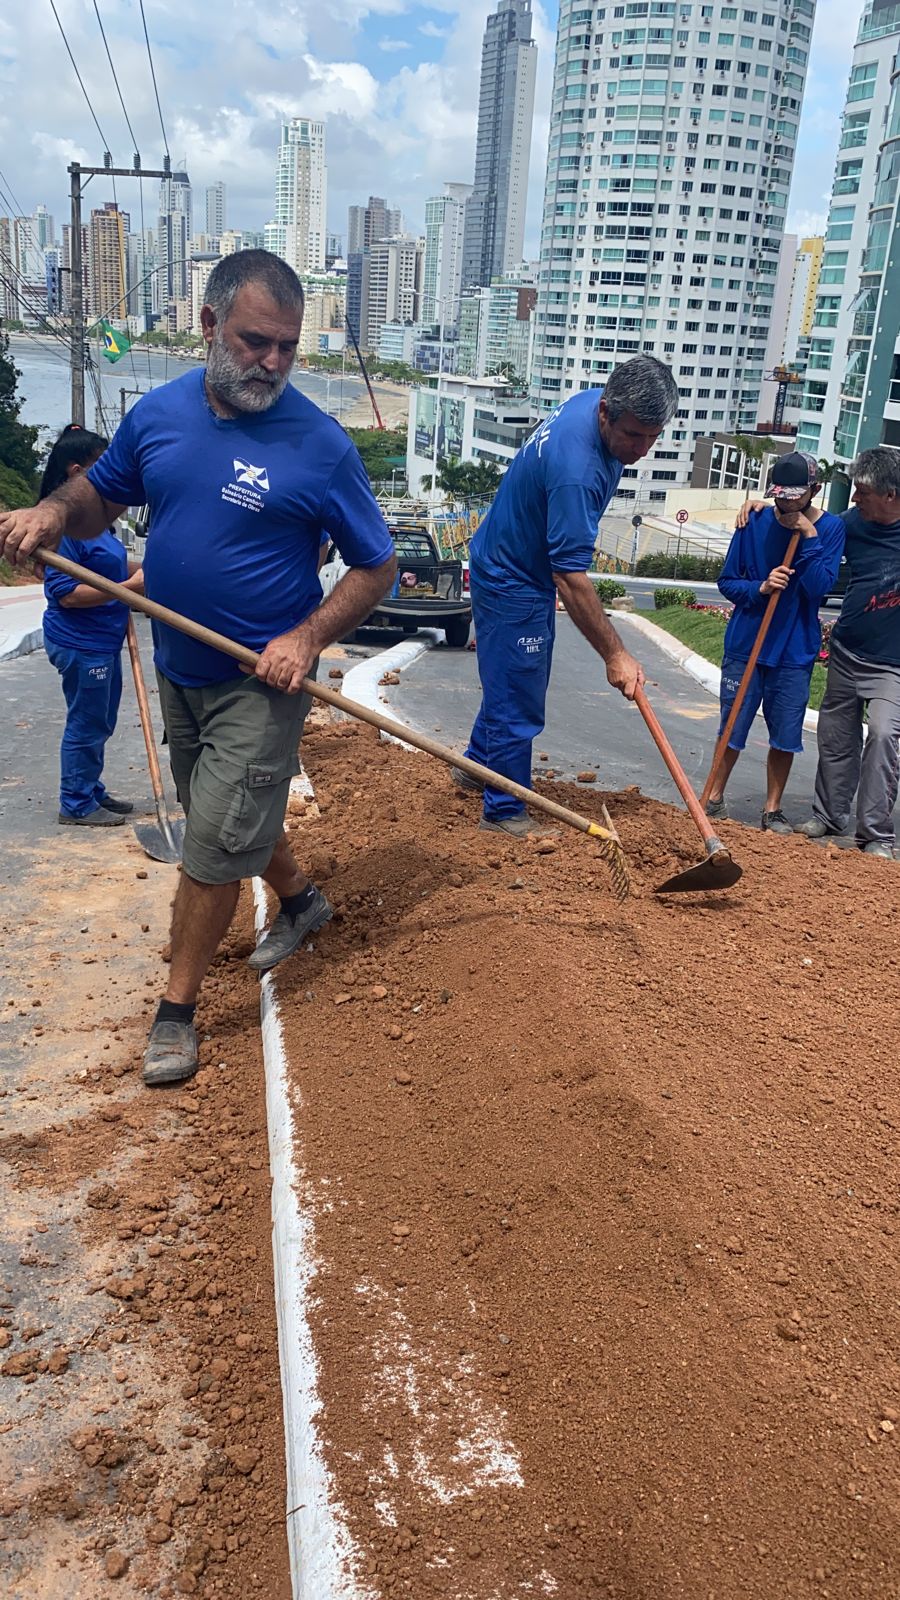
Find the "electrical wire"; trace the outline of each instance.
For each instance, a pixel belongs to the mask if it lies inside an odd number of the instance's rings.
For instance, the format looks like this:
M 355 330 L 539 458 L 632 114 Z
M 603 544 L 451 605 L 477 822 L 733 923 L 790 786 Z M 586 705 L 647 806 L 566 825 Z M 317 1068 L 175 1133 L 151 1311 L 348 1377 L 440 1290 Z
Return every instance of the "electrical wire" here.
M 163 142 L 167 158 L 171 159 L 166 135 L 152 54 L 144 8 L 144 0 L 139 0 L 140 10 L 150 69 L 160 124 Z
M 101 140 L 104 151 L 108 151 L 110 147 L 102 130 L 70 46 L 54 0 L 49 1 L 67 52 L 90 113 Z
M 137 155 L 138 145 L 128 114 L 112 57 L 101 17 L 97 0 L 93 0 L 93 5 L 110 69 L 128 131 L 131 137 L 133 150 Z

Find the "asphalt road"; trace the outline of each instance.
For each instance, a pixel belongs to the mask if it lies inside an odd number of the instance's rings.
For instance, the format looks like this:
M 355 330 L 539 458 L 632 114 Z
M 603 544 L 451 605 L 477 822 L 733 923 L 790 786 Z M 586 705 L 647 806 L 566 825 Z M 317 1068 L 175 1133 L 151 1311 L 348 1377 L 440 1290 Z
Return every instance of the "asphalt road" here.
M 608 687 L 601 662 L 566 615 L 559 614 L 545 733 L 535 744 L 535 757 L 544 750 L 557 777 L 570 782 L 580 770 L 595 769 L 599 786 L 615 790 L 634 784 L 654 798 L 678 801 L 677 793 L 637 710 Z M 475 653 L 439 648 L 428 652 L 402 673 L 400 685 L 385 690 L 389 705 L 410 722 L 462 751 L 481 700 Z M 625 641 L 642 662 L 648 677 L 648 694 L 693 785 L 701 789 L 713 753 L 719 720 L 718 702 L 649 641 L 630 629 L 624 616 L 621 630 Z M 765 768 L 768 746 L 764 722 L 758 717 L 750 740 L 731 778 L 728 791 L 729 814 L 738 820 L 758 825 L 765 797 Z M 784 806 L 790 821 L 800 822 L 809 815 L 817 755 L 815 735 L 805 735 L 805 752 L 796 758 Z

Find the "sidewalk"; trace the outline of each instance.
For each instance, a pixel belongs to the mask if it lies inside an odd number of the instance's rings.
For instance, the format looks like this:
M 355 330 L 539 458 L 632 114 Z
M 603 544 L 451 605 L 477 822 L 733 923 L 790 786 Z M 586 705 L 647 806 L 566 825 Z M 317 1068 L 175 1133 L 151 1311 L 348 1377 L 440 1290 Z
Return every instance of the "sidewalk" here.
M 43 648 L 42 619 L 45 607 L 43 587 L 40 583 L 0 588 L 0 662 Z

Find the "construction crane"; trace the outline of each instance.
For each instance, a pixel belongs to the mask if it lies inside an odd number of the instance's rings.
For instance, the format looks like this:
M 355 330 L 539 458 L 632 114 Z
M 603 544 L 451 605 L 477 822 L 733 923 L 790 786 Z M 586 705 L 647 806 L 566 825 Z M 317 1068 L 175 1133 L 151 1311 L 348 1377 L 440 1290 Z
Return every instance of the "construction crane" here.
M 384 431 L 385 425 L 378 408 L 374 393 L 358 342 L 349 317 L 345 315 L 346 328 L 352 342 L 361 373 L 366 385 L 378 429 Z
M 784 417 L 789 386 L 803 383 L 803 375 L 790 367 L 780 364 L 764 374 L 764 380 L 778 384 L 774 409 L 772 429 L 773 433 L 783 432 Z

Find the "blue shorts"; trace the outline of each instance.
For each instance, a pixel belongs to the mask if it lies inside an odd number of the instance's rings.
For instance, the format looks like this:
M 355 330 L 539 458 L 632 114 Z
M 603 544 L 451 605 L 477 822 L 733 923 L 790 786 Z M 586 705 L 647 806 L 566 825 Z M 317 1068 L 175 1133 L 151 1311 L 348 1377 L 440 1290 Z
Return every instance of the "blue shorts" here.
M 762 707 L 771 747 L 788 753 L 799 753 L 803 750 L 802 737 L 803 718 L 807 710 L 813 663 L 808 666 L 756 666 L 737 719 L 728 741 L 730 749 L 743 750 L 757 712 Z M 723 661 L 720 692 L 721 715 L 719 733 L 723 729 L 747 664 L 746 660 L 727 656 Z

